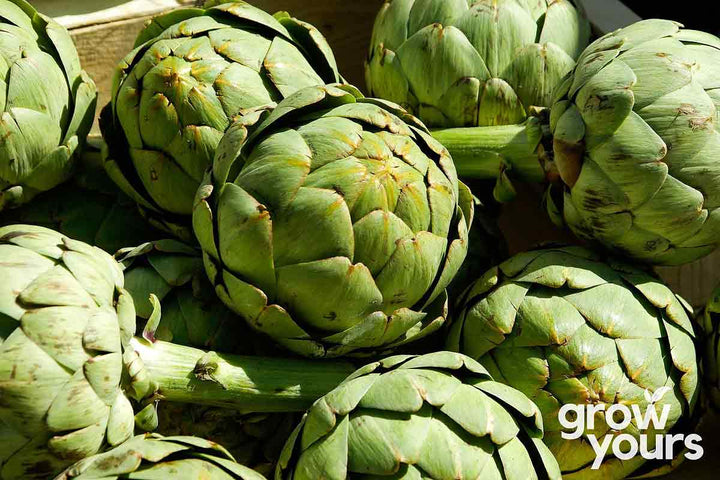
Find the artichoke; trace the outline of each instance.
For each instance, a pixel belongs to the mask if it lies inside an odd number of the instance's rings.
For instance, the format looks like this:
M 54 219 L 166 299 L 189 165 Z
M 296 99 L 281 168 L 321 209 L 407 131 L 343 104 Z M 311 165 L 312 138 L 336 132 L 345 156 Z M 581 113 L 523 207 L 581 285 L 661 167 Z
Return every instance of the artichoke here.
M 557 459 L 565 478 L 621 479 L 631 474 L 639 476 L 665 466 L 654 461 L 648 463 L 639 455 L 628 461 L 609 455 L 595 471 L 590 468 L 596 457 L 586 435 L 593 434 L 602 445 L 605 436 L 648 434 L 648 452 L 654 449 L 657 434 L 682 432 L 691 427 L 699 392 L 698 364 L 690 307 L 651 274 L 630 265 L 612 261 L 605 263 L 599 255 L 578 247 L 557 247 L 521 253 L 487 272 L 465 293 L 464 308 L 450 330 L 447 347 L 478 360 L 495 379 L 518 389 L 536 403 L 542 413 L 545 429 L 544 440 Z M 652 426 L 642 431 L 635 420 L 624 430 L 612 430 L 603 412 L 596 413 L 594 430 L 587 425 L 583 437 L 573 440 L 563 439 L 559 413 L 563 405 L 604 405 L 608 407 L 614 404 L 639 407 L 643 413 L 650 404 L 660 414 L 666 404 L 670 408 L 665 430 L 658 431 Z M 666 391 L 656 403 L 650 393 Z
M 140 214 L 135 203 L 121 191 L 117 187 L 108 177 L 99 161 L 100 150 L 92 151 L 86 149 L 80 158 L 76 172 L 70 180 L 48 192 L 41 193 L 29 204 L 0 213 L 0 225 L 9 225 L 19 223 L 37 225 L 52 229 L 72 238 L 101 248 L 109 253 L 113 253 L 122 247 L 164 237 L 163 233 L 151 227 Z
M 38 193 L 49 190 L 68 179 L 71 175 L 77 152 L 82 146 L 93 122 L 97 97 L 96 85 L 81 68 L 77 52 L 67 31 L 53 20 L 39 13 L 26 0 L 0 0 L 0 101 L 0 139 L 0 210 L 28 202 Z
M 282 13 L 272 16 L 240 0 L 204 9 L 180 9 L 155 18 L 138 36 L 135 47 L 117 67 L 112 88 L 112 99 L 101 115 L 101 129 L 108 145 L 105 165 L 109 175 L 142 209 L 152 222 L 187 241 L 191 241 L 190 220 L 194 195 L 212 161 L 216 147 L 232 118 L 260 105 L 272 105 L 303 87 L 341 81 L 332 52 L 320 33 L 312 26 Z
M 590 31 L 588 23 L 569 0 L 385 0 L 375 22 L 366 69 L 366 81 L 370 94 L 396 102 L 406 108 L 431 127 L 458 127 L 515 124 L 524 120 L 533 106 L 550 107 L 553 97 L 553 90 L 575 65 L 575 60 L 588 43 Z
M 235 408 L 242 412 L 303 411 L 312 402 L 333 388 L 353 370 L 348 364 L 213 354 L 192 348 L 159 341 L 154 343 L 132 337 L 135 329 L 135 312 L 131 296 L 123 289 L 123 276 L 119 265 L 106 252 L 42 227 L 15 225 L 0 228 L 0 360 L 0 478 L 48 478 L 78 460 L 123 442 L 132 436 L 134 428 L 151 429 L 157 425 L 154 407 L 156 399 Z
M 394 356 L 363 367 L 311 407 L 284 447 L 276 473 L 275 479 L 311 480 L 322 479 L 330 480 L 395 478 L 447 480 L 491 478 L 520 479 L 560 479 L 560 473 L 556 461 L 542 442 L 542 418 L 535 404 L 519 391 L 495 381 L 482 366 L 466 356 L 449 352 L 437 352 L 420 356 Z
M 417 340 L 441 328 L 447 317 L 446 287 L 461 266 L 467 250 L 467 237 L 473 214 L 472 195 L 457 179 L 452 159 L 416 119 L 394 105 L 364 97 L 351 87 L 324 86 L 306 88 L 285 100 L 250 133 L 245 122 L 257 123 L 248 115 L 230 127 L 218 149 L 213 168 L 198 191 L 193 216 L 194 231 L 202 249 L 207 273 L 219 297 L 253 327 L 292 351 L 309 357 L 330 357 L 348 354 L 373 354 Z
M 123 289 L 123 275 L 117 263 L 105 252 L 42 227 L 11 226 L 0 228 L 0 308 L 3 313 L 0 327 L 0 425 L 4 426 L 0 478 L 47 478 L 73 462 L 96 453 L 105 445 L 116 446 L 131 437 L 134 427 L 134 411 L 121 388 L 123 344 L 129 340 L 135 330 L 135 314 L 131 298 Z
M 58 476 L 55 480 L 124 479 L 139 479 L 176 478 L 214 480 L 265 480 L 264 476 L 238 463 L 226 449 L 219 445 L 201 438 L 188 436 L 165 437 L 155 434 L 138 435 L 110 451 L 92 456 L 77 463 Z
M 657 265 L 678 265 L 698 259 L 716 249 L 720 238 L 720 128 L 720 39 L 705 33 L 682 29 L 678 23 L 664 20 L 645 20 L 601 37 L 583 52 L 574 71 L 559 85 L 549 119 L 549 138 L 542 127 L 543 121 L 530 121 L 523 127 L 491 127 L 438 132 L 436 136 L 451 152 L 461 175 L 496 175 L 505 170 L 536 179 L 545 173 L 558 183 L 550 189 L 547 199 L 550 214 L 557 223 L 566 223 L 578 236 L 640 261 Z

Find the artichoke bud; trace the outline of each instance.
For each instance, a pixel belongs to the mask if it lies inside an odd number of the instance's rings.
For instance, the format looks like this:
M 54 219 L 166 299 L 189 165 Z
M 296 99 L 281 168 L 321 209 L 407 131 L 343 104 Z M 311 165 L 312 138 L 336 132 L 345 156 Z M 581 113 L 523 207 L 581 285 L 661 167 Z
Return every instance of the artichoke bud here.
M 438 330 L 448 317 L 446 288 L 457 273 L 467 253 L 467 238 L 473 211 L 472 196 L 463 191 L 448 151 L 430 136 L 421 122 L 391 102 L 363 97 L 355 87 L 330 85 L 303 89 L 284 100 L 250 133 L 239 125 L 231 126 L 219 145 L 213 167 L 195 201 L 193 226 L 202 250 L 205 268 L 219 298 L 254 329 L 294 352 L 311 357 L 334 357 L 352 353 L 370 355 L 411 343 Z
M 593 465 L 596 455 L 590 443 L 601 442 L 608 436 L 626 434 L 648 443 L 648 452 L 654 449 L 656 435 L 683 434 L 694 430 L 700 411 L 696 404 L 700 396 L 699 379 L 700 370 L 690 307 L 649 271 L 576 247 L 548 247 L 518 254 L 487 272 L 466 294 L 456 321 L 451 327 L 446 347 L 474 358 L 493 375 L 534 400 L 543 416 L 545 431 L 544 441 L 555 456 L 563 473 L 572 476 L 601 475 L 605 478 L 616 479 L 654 474 L 677 465 L 677 459 L 648 462 L 641 456 L 628 459 L 605 457 L 597 470 Z M 657 410 L 670 412 L 664 425 L 654 425 L 642 430 L 635 425 L 616 431 L 606 416 L 611 406 L 619 404 L 644 412 L 656 392 L 664 392 L 653 404 Z M 605 407 L 595 411 L 595 427 L 586 426 L 580 438 L 568 439 L 562 435 L 570 430 L 562 425 L 562 409 L 565 405 Z
M 135 414 L 135 426 L 142 431 L 147 432 L 151 432 L 157 430 L 158 424 L 157 403 L 153 401 L 140 410 L 139 412 Z

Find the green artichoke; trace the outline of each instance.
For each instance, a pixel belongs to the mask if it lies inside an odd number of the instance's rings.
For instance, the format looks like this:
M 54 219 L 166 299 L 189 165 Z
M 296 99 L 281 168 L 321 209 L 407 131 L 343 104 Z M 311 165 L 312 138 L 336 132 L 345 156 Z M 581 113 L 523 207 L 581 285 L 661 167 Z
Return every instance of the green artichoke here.
M 691 426 L 699 392 L 698 364 L 690 307 L 651 274 L 630 265 L 614 262 L 605 263 L 599 255 L 578 247 L 557 247 L 521 253 L 487 272 L 465 293 L 464 308 L 450 330 L 447 347 L 478 360 L 495 379 L 518 389 L 536 403 L 543 415 L 545 430 L 544 440 L 557 459 L 565 478 L 621 479 L 631 474 L 638 476 L 664 467 L 663 462 L 646 462 L 640 455 L 623 461 L 610 453 L 596 471 L 590 468 L 596 456 L 587 436 L 592 433 L 602 445 L 605 436 L 648 434 L 648 451 L 654 450 L 656 434 L 684 432 Z M 595 429 L 587 426 L 582 437 L 575 440 L 562 439 L 561 433 L 570 431 L 561 425 L 559 415 L 562 405 L 604 405 L 608 407 L 614 404 L 639 407 L 642 413 L 652 404 L 659 415 L 666 404 L 670 407 L 665 429 L 641 429 L 635 420 L 623 430 L 612 430 L 603 411 L 595 414 Z M 656 401 L 651 394 L 665 390 L 666 394 Z
M 323 479 L 329 480 L 394 478 L 446 480 L 492 478 L 512 480 L 543 479 L 560 479 L 560 472 L 556 461 L 542 442 L 542 418 L 535 404 L 519 391 L 495 381 L 482 366 L 466 356 L 449 352 L 438 352 L 419 356 L 394 356 L 363 367 L 311 407 L 284 447 L 275 475 L 276 479 L 310 480 Z
M 164 435 L 194 435 L 220 443 L 232 454 L 236 461 L 270 477 L 274 470 L 283 446 L 302 416 L 294 413 L 254 414 L 242 414 L 232 409 L 170 403 L 159 404 L 158 411 L 159 422 L 158 431 Z
M 95 157 L 100 157 L 100 152 L 86 150 L 81 157 L 76 172 L 70 180 L 48 192 L 41 193 L 29 204 L 0 213 L 0 225 L 23 224 L 37 225 L 52 229 L 69 237 L 99 247 L 111 254 L 128 245 L 137 244 L 166 236 L 161 232 L 151 227 L 140 214 L 135 203 L 128 197 L 110 180 L 99 162 L 95 165 Z
M 703 377 L 706 387 L 705 391 L 713 407 L 720 410 L 720 288 L 717 288 L 712 294 L 704 309 L 699 315 L 697 319 L 704 333 L 703 366 Z
M 258 331 L 270 336 L 283 346 L 304 356 L 321 357 L 381 352 L 421 338 L 441 328 L 447 317 L 446 287 L 461 266 L 467 250 L 467 237 L 473 214 L 472 195 L 457 179 L 452 159 L 415 118 L 388 102 L 365 98 L 350 86 L 309 87 L 286 99 L 250 133 L 245 123 L 256 123 L 249 115 L 230 127 L 219 148 L 212 168 L 198 192 L 193 217 L 194 230 L 203 251 L 206 269 L 219 297 Z
M 224 448 L 216 443 L 192 436 L 165 437 L 155 434 L 138 435 L 110 451 L 87 458 L 74 465 L 58 476 L 55 480 L 126 479 L 151 479 L 168 478 L 218 480 L 265 480 L 264 476 L 236 462 L 232 455 Z
M 81 68 L 77 52 L 67 31 L 53 20 L 39 13 L 26 0 L 0 0 L 0 103 L 0 139 L 0 210 L 28 202 L 37 194 L 55 187 L 70 177 L 77 152 L 82 146 L 93 122 L 97 97 L 96 85 Z
M 550 107 L 553 97 L 553 90 L 575 65 L 575 60 L 589 42 L 589 23 L 568 0 L 386 0 L 376 19 L 366 66 L 366 82 L 371 95 L 394 101 L 418 116 L 430 127 L 456 127 L 515 124 L 525 120 L 532 106 Z
M 303 87 L 341 81 L 332 52 L 322 35 L 312 26 L 282 13 L 272 16 L 244 2 L 236 1 L 203 9 L 180 9 L 155 18 L 139 35 L 135 49 L 117 66 L 112 91 L 112 99 L 101 115 L 101 129 L 108 145 L 105 166 L 112 179 L 139 204 L 152 222 L 187 241 L 191 240 L 190 221 L 194 195 L 212 161 L 216 147 L 232 118 L 260 105 L 272 105 Z
M 352 366 L 344 363 L 314 362 L 284 358 L 262 358 L 207 353 L 193 348 L 159 341 L 153 343 L 132 337 L 135 330 L 135 311 L 131 297 L 123 288 L 123 276 L 119 265 L 106 252 L 42 227 L 15 225 L 0 228 L 0 362 L 0 478 L 46 479 L 76 461 L 123 442 L 132 436 L 135 427 L 145 430 L 158 426 L 154 406 L 157 399 L 235 408 L 242 413 L 303 411 L 315 400 L 332 389 L 352 371 Z
M 460 175 L 477 177 L 505 175 L 538 180 L 545 176 L 556 182 L 547 195 L 548 210 L 556 223 L 565 223 L 579 236 L 636 260 L 657 265 L 678 265 L 698 259 L 715 249 L 720 241 L 720 136 L 720 38 L 701 32 L 681 29 L 679 23 L 663 20 L 645 20 L 601 37 L 583 52 L 574 71 L 559 85 L 548 123 L 533 118 L 523 126 L 445 130 L 433 133 L 453 154 Z
M 42 227 L 10 226 L 0 228 L 0 310 L 2 314 L 0 326 L 0 423 L 3 427 L 0 478 L 47 478 L 75 461 L 96 453 L 105 445 L 116 446 L 131 437 L 134 427 L 134 411 L 121 388 L 123 345 L 134 334 L 135 314 L 131 298 L 123 289 L 123 275 L 117 263 L 105 252 Z

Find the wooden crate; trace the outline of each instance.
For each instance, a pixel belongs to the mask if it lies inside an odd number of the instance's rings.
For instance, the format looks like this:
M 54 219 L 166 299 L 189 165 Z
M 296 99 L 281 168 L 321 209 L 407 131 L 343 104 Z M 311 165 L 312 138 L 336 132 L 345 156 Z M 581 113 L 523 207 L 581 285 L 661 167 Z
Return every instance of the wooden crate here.
M 100 92 L 99 108 L 108 101 L 114 65 L 132 48 L 135 37 L 148 19 L 163 11 L 193 4 L 194 0 L 30 0 L 38 9 L 56 18 L 69 29 L 78 47 L 83 65 L 96 82 Z M 344 76 L 352 83 L 364 90 L 363 65 L 375 15 L 384 0 L 249 0 L 255 5 L 268 11 L 287 10 L 297 17 L 314 24 L 327 38 L 336 53 L 339 66 Z M 532 185 L 521 185 L 519 191 L 519 200 L 505 206 L 499 222 L 508 239 L 512 254 L 544 241 L 574 241 L 571 235 L 552 226 L 540 205 L 542 188 Z M 658 268 L 659 272 L 672 288 L 681 294 L 697 307 L 701 306 L 715 286 L 720 283 L 720 251 L 686 267 Z M 720 456 L 712 455 L 720 446 L 713 433 L 720 424 L 716 416 L 700 430 L 704 440 L 705 458 L 698 462 L 687 462 L 668 478 L 676 480 L 699 480 L 715 478 L 720 467 Z M 638 16 L 617 0 L 578 0 L 586 12 L 597 32 L 607 32 L 639 20 Z

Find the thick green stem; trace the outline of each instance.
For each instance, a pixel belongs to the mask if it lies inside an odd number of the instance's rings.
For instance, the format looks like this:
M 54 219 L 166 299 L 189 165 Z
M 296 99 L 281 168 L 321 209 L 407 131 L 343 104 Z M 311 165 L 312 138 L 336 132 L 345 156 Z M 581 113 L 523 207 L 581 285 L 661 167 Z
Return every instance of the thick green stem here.
M 153 343 L 136 337 L 131 340 L 132 347 L 139 356 L 152 381 L 157 384 L 159 398 L 169 401 L 232 408 L 242 412 L 305 411 L 313 402 L 333 389 L 357 368 L 349 362 L 317 361 L 289 358 L 271 358 L 208 353 L 202 350 L 160 341 Z
M 513 177 L 524 181 L 541 182 L 545 179 L 546 173 L 539 159 L 539 148 L 543 135 L 543 126 L 539 119 L 532 117 L 522 125 L 516 125 L 443 129 L 433 131 L 432 135 L 448 149 L 452 156 L 460 177 L 480 179 L 497 179 L 504 169 Z

